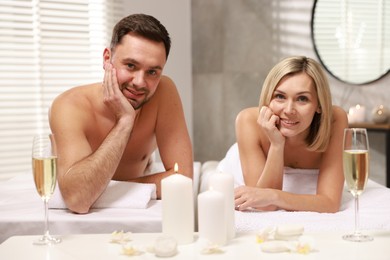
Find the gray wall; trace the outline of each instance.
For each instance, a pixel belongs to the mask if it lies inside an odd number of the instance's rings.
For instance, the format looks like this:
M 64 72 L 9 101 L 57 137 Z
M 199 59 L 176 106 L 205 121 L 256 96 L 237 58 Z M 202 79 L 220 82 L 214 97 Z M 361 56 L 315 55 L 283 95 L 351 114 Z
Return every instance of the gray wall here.
M 235 141 L 235 135 L 234 124 L 237 113 L 243 108 L 257 105 L 262 83 L 271 67 L 278 61 L 284 57 L 292 55 L 304 55 L 317 59 L 312 44 L 310 32 L 311 13 L 314 1 L 310 0 L 207 0 L 192 0 L 192 21 L 193 93 L 194 147 L 195 160 L 203 162 L 210 160 L 219 160 L 223 158 L 227 150 Z M 344 84 L 329 76 L 334 104 L 341 106 L 347 111 L 349 107 L 358 103 L 365 105 L 368 111 L 390 99 L 390 75 L 378 82 L 365 86 L 355 86 Z M 380 134 L 370 134 L 370 143 L 372 152 L 371 175 L 377 182 L 384 183 L 385 165 L 384 136 Z

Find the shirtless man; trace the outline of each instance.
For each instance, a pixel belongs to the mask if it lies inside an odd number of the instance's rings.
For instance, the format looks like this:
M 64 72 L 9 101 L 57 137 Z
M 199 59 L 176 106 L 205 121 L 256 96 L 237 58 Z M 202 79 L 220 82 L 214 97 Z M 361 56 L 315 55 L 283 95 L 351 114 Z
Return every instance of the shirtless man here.
M 53 102 L 49 115 L 50 128 L 56 137 L 58 149 L 58 184 L 65 202 L 69 209 L 77 213 L 87 213 L 93 204 L 103 192 L 111 180 L 130 181 L 144 183 L 155 183 L 157 187 L 157 198 L 161 197 L 160 181 L 174 172 L 174 163 L 178 164 L 180 173 L 191 178 L 193 174 L 193 162 L 192 147 L 186 125 L 180 97 L 173 81 L 162 73 L 168 57 L 170 48 L 170 37 L 164 26 L 153 17 L 141 14 L 124 17 L 114 28 L 110 48 L 105 48 L 103 54 L 103 65 L 105 72 L 103 82 L 73 88 L 59 95 Z M 145 175 L 153 153 L 157 147 L 166 171 L 149 175 Z

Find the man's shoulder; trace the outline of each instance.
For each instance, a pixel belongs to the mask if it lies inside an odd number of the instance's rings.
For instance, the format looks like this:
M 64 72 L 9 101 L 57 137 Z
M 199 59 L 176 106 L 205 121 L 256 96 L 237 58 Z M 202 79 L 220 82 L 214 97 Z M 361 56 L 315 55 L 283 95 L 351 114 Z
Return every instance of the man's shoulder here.
M 94 107 L 93 103 L 96 98 L 94 98 L 97 92 L 93 89 L 97 89 L 95 84 L 88 85 L 78 86 L 68 89 L 56 97 L 53 101 L 50 108 L 51 114 L 58 116 L 65 117 L 70 117 L 72 118 L 77 116 L 80 117 L 83 115 L 87 116 L 86 115 L 92 112 Z
M 162 100 L 164 101 L 167 99 L 171 99 L 175 100 L 180 99 L 178 92 L 178 90 L 173 80 L 169 77 L 165 75 L 162 75 L 156 91 L 154 94 L 154 96 L 153 100 L 158 102 L 158 100 Z M 166 102 L 159 102 L 160 106 L 161 105 L 165 103 L 166 105 Z
M 97 88 L 96 87 L 96 83 L 94 84 L 85 85 L 73 87 L 61 93 L 54 99 L 53 104 L 60 105 L 68 106 L 70 105 L 85 104 L 85 100 L 90 100 L 92 95 L 96 92 L 92 90 Z
M 176 88 L 176 86 L 174 82 L 170 77 L 166 75 L 162 75 L 159 83 L 159 86 L 168 87 L 166 86 Z

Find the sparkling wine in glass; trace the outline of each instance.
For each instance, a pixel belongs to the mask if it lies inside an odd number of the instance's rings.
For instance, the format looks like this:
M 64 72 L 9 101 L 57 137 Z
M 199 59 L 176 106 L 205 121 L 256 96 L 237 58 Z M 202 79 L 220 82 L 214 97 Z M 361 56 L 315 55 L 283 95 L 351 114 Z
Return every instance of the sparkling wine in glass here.
M 348 128 L 344 130 L 343 151 L 343 164 L 345 180 L 349 191 L 354 197 L 355 203 L 355 228 L 354 233 L 345 235 L 342 238 L 346 240 L 358 242 L 371 241 L 373 238 L 360 232 L 359 223 L 359 197 L 363 192 L 368 179 L 369 169 L 369 148 L 367 130 L 363 128 Z
M 57 155 L 55 139 L 53 134 L 41 134 L 34 136 L 33 142 L 32 153 L 32 163 L 33 175 L 36 188 L 37 192 L 44 202 L 45 214 L 44 232 L 43 236 L 36 241 L 34 241 L 34 244 L 39 245 L 55 244 L 61 242 L 61 239 L 51 236 L 49 232 L 48 209 L 48 202 L 52 195 L 54 191 L 56 185 L 57 165 Z

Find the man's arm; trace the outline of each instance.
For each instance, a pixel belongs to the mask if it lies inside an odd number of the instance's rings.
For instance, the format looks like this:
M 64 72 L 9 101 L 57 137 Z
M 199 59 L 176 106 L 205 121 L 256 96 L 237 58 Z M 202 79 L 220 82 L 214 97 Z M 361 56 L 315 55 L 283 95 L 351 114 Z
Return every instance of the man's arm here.
M 154 98 L 157 98 L 158 106 L 158 112 L 156 124 L 156 136 L 159 152 L 166 171 L 159 173 L 138 178 L 132 181 L 147 183 L 155 183 L 157 187 L 157 197 L 161 198 L 161 180 L 166 177 L 174 173 L 174 164 L 178 163 L 178 173 L 182 174 L 190 178 L 193 178 L 193 162 L 192 145 L 187 128 L 181 101 L 175 85 L 172 80 L 165 76 L 161 80 L 160 84 L 155 94 Z
M 79 213 L 87 213 L 92 205 L 105 189 L 115 172 L 127 143 L 132 129 L 135 115 L 131 113 L 132 107 L 122 95 L 117 84 L 111 84 L 110 81 L 116 82 L 115 71 L 110 68 L 106 72 L 105 80 L 104 101 L 106 105 L 110 107 L 115 114 L 117 119 L 116 123 L 97 150 L 94 153 L 85 132 L 88 122 L 91 122 L 89 118 L 94 113 L 87 113 L 94 108 L 85 106 L 82 101 L 77 104 L 73 101 L 75 97 L 71 95 L 67 95 L 61 96 L 54 101 L 49 115 L 51 128 L 56 137 L 59 155 L 58 162 L 58 181 L 61 192 L 66 204 L 70 210 Z

